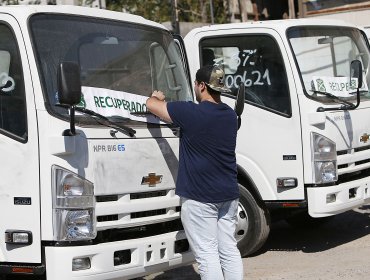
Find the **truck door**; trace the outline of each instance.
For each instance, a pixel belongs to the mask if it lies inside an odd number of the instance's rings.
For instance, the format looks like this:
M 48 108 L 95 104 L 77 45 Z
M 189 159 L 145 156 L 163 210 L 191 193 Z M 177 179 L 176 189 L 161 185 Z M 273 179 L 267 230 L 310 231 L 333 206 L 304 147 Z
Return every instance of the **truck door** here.
M 199 39 L 199 66 L 210 64 L 219 65 L 225 70 L 225 85 L 232 90 L 232 94 L 223 96 L 223 101 L 233 107 L 240 83 L 245 87 L 245 100 L 246 104 L 242 118 L 241 127 L 238 132 L 237 147 L 237 163 L 252 179 L 263 200 L 297 200 L 304 199 L 302 160 L 302 146 L 298 102 L 292 72 L 286 63 L 288 60 L 287 53 L 278 34 L 272 30 L 268 30 L 262 34 L 260 28 L 253 33 L 244 29 L 245 34 L 240 30 L 221 30 L 210 33 Z M 287 178 L 295 184 L 289 188 L 282 188 L 276 183 Z M 189 53 L 196 50 L 186 49 Z M 187 44 L 188 38 L 184 38 Z
M 38 143 L 36 119 L 32 82 L 30 75 L 29 64 L 20 27 L 15 19 L 8 15 L 0 14 L 0 148 L 0 243 L 0 263 L 8 262 L 17 263 L 41 263 L 40 236 L 40 216 Z M 17 244 L 6 242 L 4 233 L 21 232 L 26 232 L 29 238 L 27 244 Z

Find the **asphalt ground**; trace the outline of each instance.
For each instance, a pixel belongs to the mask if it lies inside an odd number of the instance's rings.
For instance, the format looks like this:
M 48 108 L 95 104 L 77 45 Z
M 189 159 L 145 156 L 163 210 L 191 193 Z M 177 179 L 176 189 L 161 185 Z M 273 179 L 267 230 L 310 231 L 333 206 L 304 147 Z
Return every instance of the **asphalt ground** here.
M 306 229 L 294 228 L 282 221 L 271 225 L 271 231 L 267 242 L 257 254 L 243 259 L 244 269 L 244 279 L 253 280 L 347 280 L 366 280 L 370 278 L 370 204 L 361 207 L 336 216 L 326 224 L 318 228 Z M 139 279 L 148 280 L 198 280 L 197 266 L 195 264 L 150 275 Z
M 243 258 L 244 270 L 244 279 L 251 280 L 369 280 L 370 278 L 370 204 L 361 207 L 336 216 L 329 222 L 323 226 L 316 228 L 306 229 L 294 228 L 283 221 L 272 224 L 268 240 L 259 252 L 252 256 Z M 200 280 L 196 265 L 194 264 L 167 271 L 152 274 L 142 278 L 136 278 L 136 280 Z M 23 276 L 19 278 L 15 277 L 10 280 L 24 280 Z

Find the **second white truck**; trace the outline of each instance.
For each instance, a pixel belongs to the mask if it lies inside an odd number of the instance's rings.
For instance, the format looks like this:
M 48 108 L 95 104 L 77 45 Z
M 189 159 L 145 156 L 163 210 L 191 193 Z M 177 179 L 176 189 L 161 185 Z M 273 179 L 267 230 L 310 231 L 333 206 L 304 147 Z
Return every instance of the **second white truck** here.
M 283 218 L 293 225 L 316 225 L 325 221 L 332 216 L 362 205 L 370 201 L 370 96 L 368 86 L 370 82 L 369 62 L 370 56 L 366 38 L 355 26 L 338 21 L 304 19 L 300 20 L 272 21 L 208 26 L 192 30 L 184 37 L 192 79 L 195 80 L 195 71 L 203 65 L 212 64 L 222 66 L 226 72 L 225 84 L 233 93 L 223 95 L 223 101 L 233 106 L 239 86 L 245 87 L 245 106 L 237 141 L 237 158 L 240 193 L 239 222 L 236 234 L 242 255 L 248 255 L 259 249 L 268 237 L 271 219 Z

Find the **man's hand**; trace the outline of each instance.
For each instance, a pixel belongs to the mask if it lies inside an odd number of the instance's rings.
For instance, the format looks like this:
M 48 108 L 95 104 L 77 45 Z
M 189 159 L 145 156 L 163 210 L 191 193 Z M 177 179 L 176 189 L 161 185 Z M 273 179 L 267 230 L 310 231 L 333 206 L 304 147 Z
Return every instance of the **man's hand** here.
M 163 92 L 161 91 L 154 90 L 151 96 L 152 97 L 156 97 L 158 100 L 163 101 L 165 100 L 165 96 Z
M 168 113 L 167 108 L 167 104 L 165 101 L 165 96 L 163 92 L 157 90 L 156 89 L 148 99 L 147 98 L 146 104 L 147 108 L 150 112 L 158 117 L 162 120 L 169 123 L 172 123 L 172 120 Z

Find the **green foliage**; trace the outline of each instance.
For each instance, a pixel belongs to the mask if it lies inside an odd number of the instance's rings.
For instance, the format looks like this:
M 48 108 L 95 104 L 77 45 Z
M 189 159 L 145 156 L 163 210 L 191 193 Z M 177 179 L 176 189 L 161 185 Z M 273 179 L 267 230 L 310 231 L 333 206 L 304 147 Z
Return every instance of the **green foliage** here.
M 227 23 L 229 22 L 229 16 L 227 12 L 227 7 L 226 9 L 225 5 L 228 5 L 224 3 L 229 1 L 221 0 L 213 0 L 214 19 L 214 22 L 218 24 Z
M 126 11 L 126 12 L 142 16 L 147 19 L 159 22 L 171 21 L 172 17 L 172 0 L 149 0 L 145 1 L 129 0 L 106 0 L 107 9 L 117 11 Z M 211 22 L 210 7 L 210 0 L 177 0 L 178 16 L 180 22 Z M 213 0 L 214 22 L 217 23 L 223 23 L 227 22 L 227 14 L 224 5 L 224 0 Z
M 148 0 L 144 1 L 130 0 L 106 0 L 107 9 L 117 11 L 122 11 L 138 15 L 151 20 L 158 22 L 163 22 L 171 20 L 171 2 L 167 0 Z

